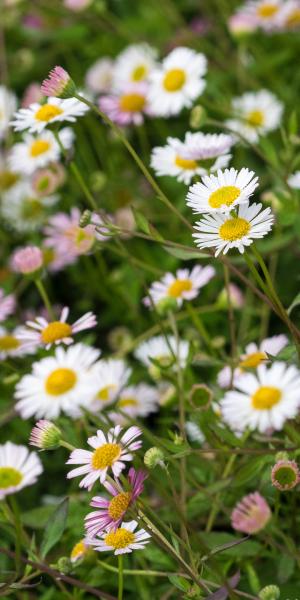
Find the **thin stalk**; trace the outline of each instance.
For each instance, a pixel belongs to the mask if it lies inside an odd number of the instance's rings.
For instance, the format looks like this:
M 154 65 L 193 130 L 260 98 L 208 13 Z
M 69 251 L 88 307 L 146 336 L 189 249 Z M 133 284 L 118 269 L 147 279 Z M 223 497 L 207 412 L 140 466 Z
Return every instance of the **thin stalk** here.
M 118 600 L 123 600 L 123 592 L 124 582 L 123 563 L 123 557 L 122 555 L 118 555 Z
M 74 446 L 63 440 L 60 440 L 59 444 L 60 446 L 65 448 L 71 451 L 74 451 L 76 448 Z
M 192 304 L 188 302 L 186 305 L 186 310 L 194 324 L 205 343 L 208 349 L 214 357 L 215 355 L 216 357 L 216 351 L 211 342 L 210 336 L 205 327 L 202 320 L 201 319 Z
M 10 502 L 13 513 L 15 528 L 15 559 L 16 571 L 19 575 L 21 571 L 21 548 L 22 528 L 19 510 L 17 502 L 13 494 L 10 498 Z
M 35 284 L 39 292 L 49 316 L 52 320 L 54 320 L 54 316 L 52 307 L 47 292 L 41 279 L 35 279 Z
M 190 576 L 185 573 L 181 572 L 178 573 L 162 571 L 143 570 L 133 569 L 123 569 L 123 574 L 125 575 L 140 576 L 144 576 L 149 577 L 147 576 L 167 577 L 176 575 L 177 576 L 182 576 L 190 578 Z M 114 573 L 118 573 L 119 569 L 100 560 L 96 562 L 104 568 L 104 569 Z
M 230 280 L 229 269 L 227 265 L 223 265 L 225 286 L 227 296 L 228 316 L 229 328 L 231 347 L 231 358 L 232 360 L 231 369 L 230 388 L 232 388 L 234 372 L 233 364 L 234 364 L 236 356 L 236 338 L 235 327 L 234 314 L 231 300 L 230 291 Z

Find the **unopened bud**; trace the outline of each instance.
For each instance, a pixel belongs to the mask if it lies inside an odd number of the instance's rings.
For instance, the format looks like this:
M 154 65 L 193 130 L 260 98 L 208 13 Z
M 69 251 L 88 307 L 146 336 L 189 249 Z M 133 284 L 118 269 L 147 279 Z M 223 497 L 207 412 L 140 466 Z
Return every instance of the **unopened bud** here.
M 83 228 L 90 224 L 92 216 L 92 212 L 89 210 L 85 210 L 82 214 L 79 221 L 79 225 L 82 229 Z
M 280 597 L 280 590 L 278 586 L 276 585 L 269 585 L 265 587 L 259 592 L 258 597 L 262 600 L 278 600 Z
M 192 110 L 190 114 L 190 118 L 189 122 L 192 129 L 198 129 L 205 123 L 206 119 L 206 113 L 205 109 L 201 106 L 197 104 Z
M 157 447 L 153 447 L 146 451 L 146 452 L 144 456 L 144 464 L 150 469 L 152 469 L 159 465 L 163 468 L 165 466 L 164 463 L 164 454 L 162 450 Z

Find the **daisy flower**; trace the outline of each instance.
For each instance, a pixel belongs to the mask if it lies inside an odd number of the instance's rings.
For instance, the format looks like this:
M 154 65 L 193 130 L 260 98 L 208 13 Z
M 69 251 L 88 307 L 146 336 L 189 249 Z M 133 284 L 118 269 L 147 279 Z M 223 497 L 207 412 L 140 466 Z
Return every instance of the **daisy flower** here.
M 207 61 L 205 56 L 189 48 L 183 47 L 176 47 L 164 60 L 161 66 L 153 70 L 149 77 L 150 85 L 148 97 L 151 111 L 154 115 L 165 117 L 178 114 L 184 108 L 190 108 L 195 100 L 198 98 L 205 88 L 205 83 L 203 76 L 206 72 Z
M 47 217 L 47 209 L 52 207 L 57 203 L 59 196 L 54 194 L 41 197 L 38 193 L 32 186 L 31 182 L 27 180 L 21 180 L 14 186 L 2 194 L 2 200 L 0 208 L 0 212 L 7 226 L 12 229 L 21 233 L 25 232 L 36 231 L 45 221 Z
M 89 407 L 89 411 L 96 412 L 100 411 L 107 406 L 113 403 L 119 394 L 121 389 L 126 385 L 131 374 L 131 370 L 123 360 L 112 359 L 102 360 L 97 361 L 93 368 L 93 374 L 97 383 L 97 391 Z
M 43 81 L 41 87 L 41 91 L 44 96 L 49 97 L 56 97 L 65 99 L 74 97 L 76 92 L 76 88 L 75 84 L 66 70 L 60 66 L 56 66 L 48 73 L 48 78 Z
M 227 166 L 231 157 L 228 153 L 234 142 L 231 136 L 223 134 L 212 134 L 194 133 L 186 132 L 184 143 L 176 138 L 167 137 L 167 145 L 163 147 L 157 147 L 152 150 L 151 165 L 158 176 L 162 176 L 167 175 L 176 177 L 177 180 L 189 184 L 195 175 L 203 176 L 210 172 L 214 172 Z
M 150 535 L 143 529 L 135 531 L 138 525 L 137 521 L 133 521 L 126 523 L 122 523 L 121 527 L 114 531 L 104 532 L 98 539 L 92 538 L 86 538 L 86 542 L 90 545 L 93 545 L 95 550 L 100 552 L 107 551 L 114 551 L 115 555 L 130 553 L 134 550 L 144 549 L 145 545 L 149 542 Z
M 108 57 L 103 57 L 95 62 L 88 70 L 86 74 L 85 81 L 86 86 L 88 90 L 95 94 L 106 93 L 110 91 L 112 85 L 113 65 L 113 61 Z
M 185 368 L 187 361 L 189 350 L 189 343 L 183 340 L 179 340 L 179 344 L 174 336 L 168 336 L 167 340 L 164 336 L 156 336 L 140 344 L 134 353 L 135 358 L 141 362 L 151 370 L 154 366 L 152 361 L 153 359 L 166 366 L 172 366 L 173 370 L 177 368 L 177 359 L 179 361 L 181 368 Z
M 23 376 L 17 384 L 15 389 L 16 409 L 23 420 L 34 416 L 38 418 L 55 419 L 62 412 L 73 418 L 77 418 L 80 414 L 80 406 L 86 406 L 93 397 L 96 391 L 96 383 L 91 371 L 91 368 L 99 356 L 100 351 L 82 344 L 77 344 L 65 349 L 61 347 L 56 348 L 54 356 L 49 356 L 33 364 L 32 373 Z
M 242 7 L 243 13 L 251 18 L 255 19 L 256 25 L 264 30 L 269 31 L 275 30 L 279 28 L 281 20 L 280 15 L 281 9 L 284 5 L 284 0 L 250 0 Z
M 123 90 L 129 84 L 135 84 L 147 81 L 156 64 L 157 51 L 144 42 L 140 44 L 130 45 L 118 55 L 114 64 L 113 73 L 113 87 L 117 90 Z
M 246 13 L 241 9 L 230 17 L 228 21 L 228 28 L 231 33 L 232 34 L 237 36 L 246 34 L 251 33 L 257 29 L 257 23 L 256 18 Z
M 8 159 L 8 164 L 13 171 L 26 175 L 30 175 L 37 169 L 45 166 L 52 162 L 58 161 L 61 154 L 61 150 L 52 132 L 46 130 L 36 136 L 29 134 L 25 134 L 22 142 L 18 143 L 13 146 Z M 63 128 L 60 133 L 60 138 L 65 149 L 69 149 L 72 145 L 74 137 L 73 132 L 70 128 Z
M 0 139 L 4 138 L 8 129 L 10 120 L 12 116 L 16 110 L 17 106 L 17 102 L 15 94 L 4 86 L 5 85 L 0 85 Z
M 300 25 L 300 4 L 299 0 L 287 0 L 284 5 L 280 13 L 281 20 L 283 28 L 287 30 L 292 30 L 299 29 Z
M 77 449 L 72 452 L 66 464 L 76 465 L 82 465 L 70 471 L 67 475 L 68 479 L 84 475 L 78 487 L 91 489 L 96 481 L 105 482 L 108 470 L 111 469 L 115 477 L 119 477 L 120 473 L 126 467 L 125 462 L 131 461 L 133 457 L 131 453 L 142 447 L 142 440 L 135 440 L 142 435 L 142 431 L 137 427 L 133 426 L 128 429 L 121 436 L 122 428 L 118 425 L 109 430 L 106 436 L 101 430 L 98 430 L 96 435 L 88 438 L 87 442 L 94 450 L 90 451 L 82 449 Z
M 287 181 L 289 186 L 294 189 L 300 189 L 300 171 L 297 171 L 293 174 L 292 174 L 289 176 Z
M 149 113 L 149 107 L 147 101 L 147 84 L 143 83 L 139 83 L 135 84 L 128 84 L 121 93 L 100 97 L 99 102 L 99 108 L 114 122 L 122 126 L 125 126 L 130 124 L 141 125 L 144 120 L 144 114 Z
M 240 376 L 242 375 L 245 369 L 256 368 L 261 364 L 268 360 L 268 355 L 275 356 L 288 344 L 288 338 L 283 334 L 264 339 L 259 345 L 253 342 L 247 345 L 244 352 L 241 356 L 238 368 L 234 369 L 233 378 L 233 383 L 235 384 Z M 229 387 L 231 380 L 231 370 L 229 366 L 225 366 L 218 374 L 218 384 L 223 388 Z
M 232 102 L 232 109 L 234 114 L 233 118 L 226 121 L 226 125 L 233 131 L 237 133 L 251 143 L 256 143 L 260 137 L 278 128 L 280 125 L 284 108 L 283 104 L 276 98 L 276 96 L 267 90 L 261 90 L 257 92 L 248 92 L 237 98 L 234 98 Z
M 0 327 L 0 360 L 4 360 L 8 357 L 21 357 L 27 354 L 31 354 L 32 352 L 31 348 L 26 348 L 21 340 L 19 339 L 20 327 L 18 327 L 11 331 L 9 331 L 3 327 Z
M 299 410 L 300 402 L 300 373 L 295 366 L 288 366 L 283 362 L 274 362 L 269 369 L 263 364 L 259 365 L 255 374 L 245 373 L 239 377 L 235 385 L 236 390 L 228 391 L 220 402 L 220 407 L 224 421 L 234 430 L 243 431 L 248 428 L 264 433 L 274 430 L 281 430 L 286 420 L 295 417 Z
M 16 307 L 16 303 L 15 296 L 12 294 L 5 295 L 4 291 L 0 287 L 0 321 L 3 321 L 10 315 L 14 312 Z
M 66 213 L 58 213 L 51 217 L 44 231 L 46 236 L 43 244 L 47 247 L 54 248 L 54 250 L 60 254 L 64 254 L 69 256 L 71 262 L 73 262 L 75 257 L 89 252 L 97 239 L 102 241 L 107 238 L 98 233 L 95 226 L 90 224 L 85 227 L 80 227 L 80 222 L 81 214 L 78 208 L 72 208 L 70 215 Z M 98 222 L 100 227 L 102 221 L 100 216 L 92 214 L 92 218 L 94 222 Z
M 56 449 L 60 444 L 62 437 L 62 433 L 60 429 L 56 425 L 50 421 L 46 420 L 39 420 L 34 427 L 31 432 L 29 440 L 29 444 L 33 446 L 37 447 L 41 450 L 45 450 Z
M 207 215 L 200 221 L 195 224 L 194 229 L 198 232 L 193 234 L 196 245 L 200 248 L 209 248 L 213 247 L 216 249 L 215 256 L 218 256 L 222 251 L 225 255 L 230 248 L 237 248 L 240 253 L 244 253 L 244 249 L 253 243 L 254 239 L 263 238 L 271 229 L 274 221 L 274 217 L 269 207 L 261 211 L 262 203 L 250 205 L 247 203 L 240 206 L 239 207 L 237 216 L 218 214 L 214 214 Z
M 271 511 L 269 506 L 265 499 L 257 491 L 246 496 L 237 504 L 232 513 L 231 520 L 232 527 L 236 530 L 248 534 L 253 534 L 257 533 L 264 528 L 271 518 Z
M 83 558 L 87 553 L 89 548 L 84 539 L 82 539 L 74 545 L 71 551 L 70 556 L 71 563 L 75 563 L 79 560 Z
M 67 323 L 69 312 L 69 307 L 64 307 L 61 313 L 60 320 L 49 322 L 42 316 L 36 317 L 35 321 L 27 321 L 26 324 L 27 327 L 23 327 L 18 337 L 23 343 L 31 347 L 34 346 L 44 346 L 47 350 L 51 348 L 52 344 L 58 345 L 62 343 L 68 345 L 73 343 L 73 335 L 81 331 L 95 327 L 97 324 L 96 316 L 91 312 L 86 313 L 71 325 Z
M 109 414 L 111 421 L 122 424 L 127 422 L 127 415 L 129 418 L 142 417 L 146 417 L 151 413 L 158 411 L 160 397 L 159 390 L 144 383 L 140 383 L 140 384 L 129 386 L 121 391 L 120 393 L 115 407 L 118 412 L 112 412 Z
M 196 265 L 191 271 L 188 269 L 180 269 L 176 271 L 175 275 L 169 272 L 165 274 L 161 280 L 153 283 L 152 284 L 149 290 L 149 294 L 151 301 L 149 297 L 144 298 L 144 304 L 151 308 L 152 304 L 156 305 L 163 300 L 167 298 L 173 298 L 177 301 L 177 305 L 181 306 L 184 300 L 192 300 L 198 296 L 201 288 L 205 286 L 212 278 L 215 274 L 215 270 L 212 266 L 203 267 Z
M 0 446 L 0 499 L 4 498 L 6 495 L 13 494 L 30 485 L 32 485 L 36 482 L 38 477 L 43 471 L 42 463 L 36 453 L 37 452 L 29 452 L 28 448 L 22 445 L 17 445 L 9 441 Z
M 88 514 L 85 518 L 85 528 L 89 537 L 93 537 L 105 530 L 116 529 L 120 526 L 129 507 L 132 506 L 143 491 L 144 487 L 143 482 L 147 478 L 147 474 L 141 470 L 137 471 L 131 466 L 128 475 L 128 483 L 125 490 L 117 479 L 114 483 L 104 482 L 104 486 L 112 497 L 108 499 L 101 496 L 97 496 L 93 497 L 90 506 L 99 509 Z
M 201 183 L 199 182 L 191 186 L 187 195 L 187 205 L 192 208 L 194 213 L 218 213 L 223 212 L 228 213 L 236 206 L 247 202 L 249 198 L 254 192 L 258 184 L 258 177 L 256 177 L 254 172 L 244 168 L 239 171 L 233 168 L 224 171 L 218 170 L 217 175 L 204 176 Z
M 22 131 L 28 129 L 31 134 L 35 132 L 40 133 L 46 127 L 51 124 L 66 121 L 73 123 L 75 122 L 77 118 L 83 115 L 89 110 L 86 105 L 75 98 L 62 99 L 54 97 L 49 97 L 43 105 L 36 103 L 31 104 L 28 108 L 22 108 L 14 114 L 15 119 L 11 123 L 16 131 Z

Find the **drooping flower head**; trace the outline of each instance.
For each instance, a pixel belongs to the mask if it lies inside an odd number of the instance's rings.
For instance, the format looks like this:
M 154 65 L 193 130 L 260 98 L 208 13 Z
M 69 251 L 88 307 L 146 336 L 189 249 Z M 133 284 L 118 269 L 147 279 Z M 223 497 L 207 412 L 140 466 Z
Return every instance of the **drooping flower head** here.
M 34 484 L 41 473 L 42 473 L 43 469 L 40 459 L 35 452 L 31 452 L 24 446 L 15 444 L 9 441 L 0 446 L 0 500 L 7 495 L 16 493 L 25 487 Z
M 256 492 L 244 497 L 236 506 L 232 513 L 231 518 L 232 527 L 238 531 L 249 534 L 255 534 L 262 530 L 267 524 L 271 517 L 271 511 L 269 506 L 265 499 L 257 492 Z
M 47 79 L 44 80 L 41 86 L 41 91 L 44 96 L 49 97 L 56 97 L 65 99 L 68 98 L 72 98 L 76 92 L 76 87 L 68 72 L 60 66 L 55 66 L 50 72 Z
M 106 551 L 113 551 L 115 555 L 130 553 L 134 550 L 144 549 L 145 545 L 149 542 L 150 535 L 143 529 L 135 531 L 138 525 L 137 521 L 132 521 L 127 523 L 123 523 L 118 529 L 103 533 L 97 538 L 86 538 L 86 542 L 90 545 L 94 546 L 94 549 L 101 552 Z
M 155 306 L 166 298 L 172 298 L 176 300 L 178 306 L 181 306 L 184 300 L 188 301 L 194 299 L 199 295 L 200 289 L 206 285 L 211 280 L 215 273 L 215 269 L 211 266 L 203 267 L 197 265 L 190 271 L 187 269 L 178 269 L 175 274 L 170 273 L 166 273 L 161 280 L 153 283 L 152 284 L 149 290 L 149 295 L 151 299 L 147 296 L 144 300 L 144 304 L 151 308 L 154 304 Z
M 61 439 L 62 435 L 60 430 L 55 424 L 50 421 L 46 420 L 39 420 L 34 427 L 31 432 L 29 440 L 29 444 L 33 446 L 37 447 L 42 450 L 48 450 L 57 448 Z

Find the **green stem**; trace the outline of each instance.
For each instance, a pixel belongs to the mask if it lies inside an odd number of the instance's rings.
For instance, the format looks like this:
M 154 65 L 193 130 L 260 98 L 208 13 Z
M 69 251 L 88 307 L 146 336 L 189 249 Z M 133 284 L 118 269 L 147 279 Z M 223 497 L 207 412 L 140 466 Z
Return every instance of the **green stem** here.
M 134 570 L 127 569 L 123 569 L 123 575 L 142 576 L 147 576 L 168 577 L 172 575 L 182 576 L 190 578 L 186 573 L 179 573 L 159 571 L 146 570 L 142 570 L 132 569 Z M 96 562 L 101 565 L 105 569 L 111 572 L 115 573 L 119 573 L 119 569 L 100 560 Z
M 60 440 L 59 444 L 60 446 L 65 448 L 71 451 L 74 451 L 76 448 L 74 446 L 63 440 Z
M 43 283 L 42 283 L 41 279 L 35 279 L 35 284 L 39 292 L 49 316 L 52 320 L 54 320 L 54 316 L 51 304 L 46 290 Z
M 216 351 L 211 342 L 210 336 L 205 327 L 200 317 L 199 316 L 191 303 L 187 302 L 186 305 L 186 310 L 194 324 L 204 341 L 207 347 L 213 356 L 216 356 Z
M 14 518 L 15 530 L 15 560 L 16 570 L 17 574 L 20 574 L 22 565 L 21 560 L 21 547 L 22 527 L 21 523 L 19 510 L 17 502 L 13 494 L 10 498 L 10 502 L 13 513 Z
M 123 574 L 124 576 L 123 569 L 123 557 L 122 555 L 118 555 L 118 600 L 123 600 L 123 578 L 124 580 Z

